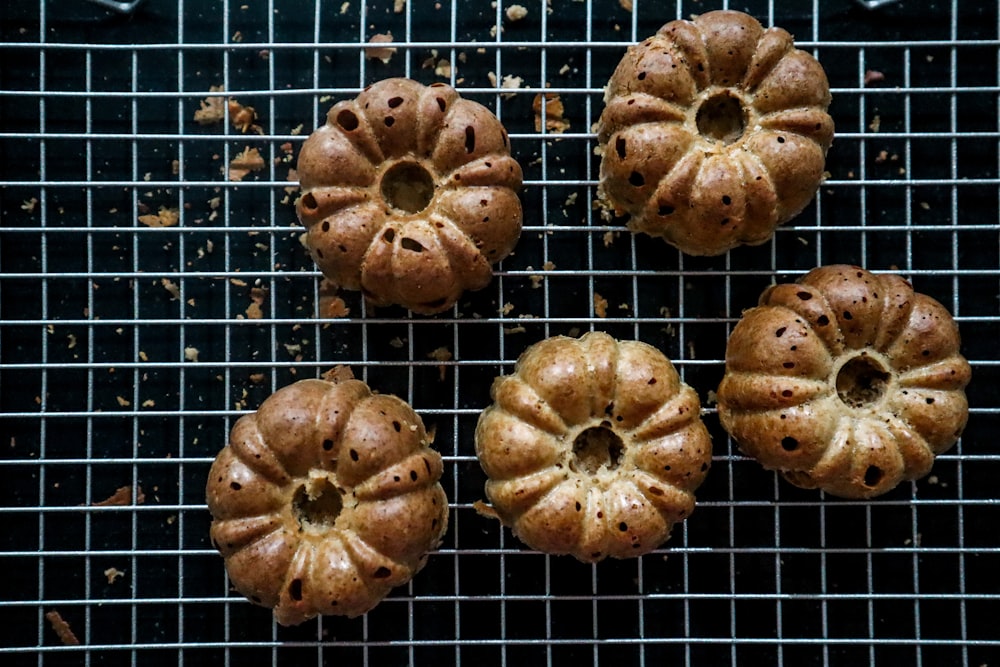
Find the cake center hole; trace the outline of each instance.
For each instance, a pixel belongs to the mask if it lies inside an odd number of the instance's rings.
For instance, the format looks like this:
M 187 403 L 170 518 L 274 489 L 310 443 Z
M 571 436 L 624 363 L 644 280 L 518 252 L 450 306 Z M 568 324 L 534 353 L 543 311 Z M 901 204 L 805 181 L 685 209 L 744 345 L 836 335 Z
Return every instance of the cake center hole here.
M 745 130 L 746 122 L 744 110 L 740 100 L 728 92 L 719 92 L 705 99 L 701 104 L 696 115 L 696 123 L 699 133 L 706 138 L 726 144 L 731 144 L 740 138 Z
M 296 492 L 293 499 L 293 510 L 301 526 L 332 527 L 343 508 L 343 501 L 341 492 L 327 479 L 316 479 L 303 484 Z
M 620 437 L 607 425 L 602 425 L 584 429 L 575 439 L 573 445 L 574 460 L 570 463 L 572 469 L 589 474 L 594 474 L 602 467 L 612 470 L 617 469 L 623 448 L 623 443 Z
M 886 391 L 890 376 L 880 362 L 866 355 L 860 355 L 850 360 L 843 365 L 837 375 L 836 386 L 839 398 L 848 406 L 858 408 L 868 406 L 878 401 Z
M 434 196 L 434 182 L 431 174 L 422 166 L 414 162 L 399 162 L 391 167 L 383 174 L 381 184 L 381 194 L 385 201 L 392 207 L 403 212 L 412 214 L 421 212 L 428 206 Z

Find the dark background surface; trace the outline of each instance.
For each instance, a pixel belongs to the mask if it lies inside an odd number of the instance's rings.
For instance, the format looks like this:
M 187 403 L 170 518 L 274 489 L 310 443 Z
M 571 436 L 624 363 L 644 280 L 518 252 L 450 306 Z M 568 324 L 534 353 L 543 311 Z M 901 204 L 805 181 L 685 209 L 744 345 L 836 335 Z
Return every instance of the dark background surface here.
M 627 46 L 668 20 L 717 8 L 714 3 L 637 3 L 633 14 L 613 2 L 526 2 L 528 17 L 514 24 L 487 3 L 417 2 L 394 14 L 391 2 L 272 2 L 147 2 L 129 18 L 67 0 L 43 3 L 5 3 L 0 20 L 0 556 L 5 575 L 0 612 L 0 663 L 11 664 L 285 663 L 294 660 L 397 665 L 408 662 L 657 664 L 992 664 L 1000 653 L 1000 542 L 998 538 L 1000 275 L 998 145 L 998 15 L 992 3 L 898 3 L 872 12 L 853 2 L 731 4 L 790 31 L 828 70 L 838 131 L 819 198 L 768 243 L 714 258 L 686 258 L 657 240 L 622 233 L 606 248 L 604 233 L 620 230 L 591 211 L 599 164 L 591 128 L 603 108 L 602 87 Z M 454 506 L 444 546 L 416 579 L 361 619 L 328 618 L 285 629 L 228 589 L 222 560 L 209 545 L 203 481 L 234 420 L 282 385 L 348 364 L 376 389 L 406 398 L 437 431 L 436 446 L 445 457 L 444 486 Z M 772 280 L 789 280 L 820 264 L 842 262 L 901 272 L 955 313 L 973 371 L 970 423 L 960 444 L 938 459 L 932 476 L 870 502 L 847 502 L 795 489 L 740 455 L 722 432 L 709 397 L 722 375 L 726 337 L 740 314 Z M 396 308 L 366 309 L 356 293 L 344 294 L 350 319 L 316 321 L 317 272 L 299 243 L 283 143 L 297 150 L 331 105 L 376 80 L 404 74 L 427 83 L 443 79 L 498 112 L 525 173 L 525 234 L 490 286 L 431 319 Z M 716 453 L 695 514 L 663 549 L 639 559 L 591 566 L 532 552 L 473 509 L 485 479 L 474 458 L 473 432 L 492 380 L 538 339 L 593 329 L 658 345 L 702 396 Z M 194 112 L 214 84 L 257 110 L 264 135 L 193 123 Z M 531 100 L 546 84 L 560 93 L 571 128 L 561 136 L 535 132 Z M 231 183 L 221 170 L 245 146 L 258 147 L 268 167 Z M 364 57 L 360 44 L 390 30 L 399 48 L 387 65 Z M 64 649 L 42 617 L 55 608 L 70 623 L 83 645 Z M 142 486 L 145 502 L 125 507 L 88 507 L 125 485 Z M 178 206 L 180 225 L 156 230 L 138 223 L 137 214 Z M 522 77 L 527 91 L 506 98 L 492 90 L 487 72 Z M 448 80 L 421 66 L 434 49 L 454 65 Z M 254 286 L 266 288 L 262 319 L 245 319 Z M 608 317 L 595 316 L 594 293 L 609 300 Z M 443 365 L 428 356 L 442 345 L 454 355 Z M 885 79 L 864 85 L 867 70 L 881 71 Z M 110 584 L 103 572 L 113 566 L 125 574 Z

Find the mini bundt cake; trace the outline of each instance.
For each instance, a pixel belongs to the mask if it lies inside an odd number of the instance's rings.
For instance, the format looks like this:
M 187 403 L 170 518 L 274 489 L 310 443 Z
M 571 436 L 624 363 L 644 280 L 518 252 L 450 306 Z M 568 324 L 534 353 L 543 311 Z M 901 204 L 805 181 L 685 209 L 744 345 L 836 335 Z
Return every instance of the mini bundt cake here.
M 935 299 L 915 292 L 908 282 L 897 275 L 875 275 L 856 266 L 834 265 L 814 269 L 794 284 L 771 285 L 761 296 L 759 306 L 746 311 L 729 338 L 726 355 L 726 372 L 717 394 L 720 421 L 743 452 L 802 488 L 819 488 L 836 496 L 864 499 L 885 493 L 904 481 L 918 479 L 928 473 L 936 456 L 956 443 L 968 419 L 968 406 L 964 390 L 972 371 L 960 352 L 959 330 L 949 312 Z
M 695 19 L 669 22 L 653 36 L 629 48 L 607 85 L 598 136 L 602 151 L 599 195 L 618 215 L 629 214 L 629 229 L 661 237 L 688 255 L 718 255 L 740 244 L 757 245 L 771 238 L 776 227 L 800 213 L 811 201 L 823 177 L 826 153 L 832 141 L 835 126 L 827 111 L 831 95 L 824 70 L 810 54 L 794 48 L 791 34 L 775 26 L 766 30 L 752 17 L 737 11 L 712 11 Z
M 671 362 L 655 348 L 637 341 L 619 342 L 605 333 L 591 332 L 578 339 L 556 336 L 533 345 L 518 359 L 514 374 L 497 378 L 490 392 L 495 402 L 482 413 L 475 434 L 477 456 L 488 478 L 485 489 L 494 513 L 518 538 L 537 550 L 553 554 L 570 554 L 584 562 L 596 562 L 606 557 L 625 558 L 645 554 L 666 541 L 674 524 L 688 517 L 695 507 L 694 490 L 702 483 L 711 462 L 711 441 L 701 418 L 697 392 L 681 382 Z
M 464 291 L 484 288 L 492 279 L 492 265 L 510 254 L 521 232 L 522 210 L 517 192 L 522 182 L 522 169 L 510 155 L 508 135 L 498 119 L 483 105 L 461 98 L 453 88 L 440 82 L 426 87 L 410 79 L 392 78 L 367 87 L 355 100 L 339 102 L 329 111 L 326 124 L 316 130 L 303 145 L 297 165 L 302 194 L 296 205 L 298 217 L 307 229 L 306 244 L 324 276 L 341 287 L 362 291 L 375 306 L 398 304 L 420 314 L 435 314 L 451 307 Z
M 355 617 L 370 610 L 394 587 L 406 583 L 425 564 L 427 552 L 438 546 L 447 526 L 448 502 L 439 481 L 443 460 L 429 446 L 423 422 L 408 404 L 393 396 L 373 394 L 365 383 L 352 379 L 336 382 L 312 379 L 299 381 L 270 395 L 255 413 L 241 417 L 233 427 L 228 444 L 216 457 L 207 484 L 207 502 L 212 515 L 211 540 L 224 557 L 228 575 L 238 591 L 257 604 L 272 608 L 279 624 L 295 625 L 322 613 Z

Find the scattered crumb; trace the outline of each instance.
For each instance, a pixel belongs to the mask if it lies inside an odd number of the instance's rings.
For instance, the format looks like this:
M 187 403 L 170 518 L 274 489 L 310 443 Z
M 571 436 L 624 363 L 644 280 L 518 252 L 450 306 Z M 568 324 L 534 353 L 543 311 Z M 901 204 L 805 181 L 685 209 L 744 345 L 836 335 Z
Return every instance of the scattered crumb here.
M 350 367 L 343 365 L 338 365 L 323 373 L 322 378 L 323 379 L 329 382 L 338 383 L 356 378 L 355 377 Z
M 521 325 L 510 327 L 504 327 L 503 331 L 505 335 L 521 334 L 526 332 L 526 328 Z
M 925 201 L 923 201 L 918 203 L 922 210 L 930 210 L 931 207 L 929 203 Z
M 121 571 L 114 567 L 111 567 L 104 570 L 104 575 L 106 576 L 108 584 L 112 584 L 118 579 L 124 577 L 124 571 Z
M 266 299 L 268 292 L 267 288 L 253 287 L 250 293 L 251 302 L 245 310 L 246 317 L 249 319 L 262 319 L 263 315 L 263 311 L 262 307 Z
M 519 21 L 526 17 L 528 11 L 524 6 L 517 4 L 508 7 L 505 12 L 507 18 L 511 21 Z
M 381 60 L 384 64 L 388 64 L 396 50 L 394 47 L 367 47 L 365 51 L 366 58 L 370 60 L 375 59 Z M 369 44 L 385 44 L 393 42 L 391 31 L 384 34 L 375 34 L 369 40 Z
M 544 280 L 542 276 L 537 274 L 529 275 L 529 279 L 532 284 L 532 288 L 536 289 L 540 288 L 543 280 Z M 533 267 L 532 266 L 528 266 L 527 269 L 532 271 Z
M 155 407 L 155 401 L 152 399 L 148 399 L 144 401 L 143 400 L 142 407 L 149 408 Z
M 507 302 L 499 310 L 500 314 L 505 316 L 509 314 L 514 310 L 515 306 L 511 303 Z
M 552 271 L 557 267 L 554 263 L 550 261 L 546 261 L 543 265 L 543 267 L 542 267 L 544 271 Z
M 232 42 L 239 43 L 243 41 L 243 36 L 241 32 L 242 31 L 237 31 L 233 34 L 232 38 Z
M 875 163 L 881 163 L 885 162 L 888 158 L 888 151 L 884 150 L 881 150 L 875 159 Z
M 263 383 L 265 379 L 264 373 L 254 373 L 249 375 L 249 379 L 251 383 L 258 385 Z
M 864 86 L 874 82 L 880 82 L 885 79 L 885 75 L 881 71 L 873 70 L 866 70 L 863 80 Z
M 120 407 L 128 407 L 132 404 L 128 400 L 121 396 L 116 396 L 116 400 Z
M 170 227 L 178 225 L 179 221 L 179 208 L 160 206 L 156 214 L 138 215 L 138 222 L 149 227 Z
M 191 346 L 187 346 L 184 350 L 184 356 L 187 361 L 195 362 L 199 362 L 199 357 L 200 351 L 195 347 Z
M 242 181 L 243 178 L 252 171 L 259 171 L 264 168 L 265 162 L 257 148 L 253 148 L 246 146 L 242 152 L 238 154 L 231 162 L 229 166 L 229 181 Z
M 447 347 L 442 346 L 428 353 L 427 357 L 440 362 L 446 362 L 451 360 L 453 355 Z M 447 366 L 443 363 L 438 366 L 439 372 L 439 379 L 443 382 L 446 376 Z
M 110 496 L 104 500 L 97 502 L 92 502 L 91 505 L 96 507 L 115 506 L 127 506 L 133 504 L 133 487 L 129 485 L 120 487 Z M 145 496 L 141 487 L 135 487 L 134 504 L 144 504 Z
M 501 89 L 508 90 L 515 90 L 521 88 L 523 85 L 523 78 L 519 76 L 505 75 L 500 84 Z M 516 93 L 503 93 L 502 97 L 506 99 L 510 99 L 514 97 Z
M 283 345 L 288 353 L 290 355 L 294 357 L 300 354 L 302 350 L 301 344 L 284 343 Z
M 389 345 L 394 348 L 400 349 L 404 346 L 404 342 L 401 338 L 397 336 L 389 341 Z
M 53 610 L 46 613 L 45 617 L 56 634 L 64 645 L 79 645 L 80 643 L 78 639 L 72 631 L 68 623 L 63 619 L 58 611 Z
M 290 133 L 293 136 L 299 136 L 302 132 L 304 128 L 304 124 L 300 124 L 291 130 Z
M 342 15 L 346 14 L 349 9 L 351 3 L 347 2 L 343 2 L 340 8 L 340 14 Z
M 451 63 L 443 58 L 438 61 L 434 68 L 434 74 L 435 74 L 446 79 L 451 79 Z
M 687 345 L 688 351 L 688 359 L 692 360 L 696 359 L 695 349 L 695 345 L 694 341 L 688 341 Z
M 570 123 L 563 118 L 564 107 L 558 94 L 554 93 L 545 93 L 544 124 L 546 131 L 553 133 L 561 133 L 570 128 Z M 542 129 L 542 94 L 540 93 L 535 96 L 532 106 L 535 117 L 535 130 L 539 133 Z
M 633 9 L 633 0 L 619 0 L 619 3 L 622 8 L 631 13 Z
M 224 97 L 220 96 L 210 96 L 200 101 L 200 109 L 196 110 L 194 114 L 194 121 L 201 125 L 210 125 L 222 121 L 225 115 Z M 222 92 L 224 87 L 220 86 L 210 86 L 209 91 L 212 93 Z
M 21 209 L 29 213 L 29 214 L 34 213 L 35 210 L 39 201 L 36 197 L 32 197 L 32 198 L 23 202 L 21 206 Z
M 394 13 L 399 14 L 403 12 L 405 7 L 407 3 L 407 0 L 394 0 L 394 4 L 393 9 Z
M 607 314 L 608 301 L 598 293 L 595 292 L 593 298 L 594 311 L 596 315 L 601 318 L 605 318 Z
M 180 161 L 176 159 L 171 161 L 171 171 L 172 175 L 179 175 L 180 169 Z
M 619 236 L 619 232 L 608 230 L 603 236 L 603 243 L 605 247 L 610 247 Z
M 499 516 L 494 508 L 482 500 L 478 500 L 473 503 L 473 509 L 481 516 L 485 518 L 499 520 Z
M 231 278 L 230 281 L 231 284 L 238 287 L 246 287 L 247 285 L 246 281 L 238 278 Z
M 872 121 L 869 125 L 869 129 L 873 132 L 879 132 L 880 128 L 881 120 L 880 115 L 876 114 L 873 118 Z
M 162 286 L 171 296 L 173 300 L 179 300 L 181 295 L 179 288 L 176 283 L 167 278 L 162 278 L 160 282 Z
M 77 344 L 77 337 L 73 334 L 67 334 L 68 344 L 66 349 L 74 349 Z
M 139 359 L 144 362 L 148 362 L 148 356 L 144 351 L 140 350 L 138 354 Z
M 244 106 L 234 99 L 230 98 L 227 103 L 231 122 L 235 128 L 240 130 L 243 133 L 250 131 L 263 135 L 263 128 L 256 123 L 258 116 L 254 108 L 249 106 Z
M 322 319 L 329 318 L 343 318 L 348 316 L 350 312 L 343 299 L 338 295 L 339 291 L 339 286 L 324 277 L 320 282 L 318 291 L 319 297 L 317 312 L 317 317 Z

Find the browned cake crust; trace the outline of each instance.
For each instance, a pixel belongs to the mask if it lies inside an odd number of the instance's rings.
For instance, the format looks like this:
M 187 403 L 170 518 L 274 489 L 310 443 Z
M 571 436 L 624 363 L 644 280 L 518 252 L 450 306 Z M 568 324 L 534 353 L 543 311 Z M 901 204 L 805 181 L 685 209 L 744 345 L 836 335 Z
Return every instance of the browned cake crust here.
M 273 608 L 278 623 L 292 626 L 320 614 L 356 616 L 373 608 L 394 587 L 406 583 L 425 564 L 427 553 L 438 546 L 448 523 L 447 499 L 438 481 L 442 472 L 442 457 L 430 447 L 423 423 L 409 405 L 394 396 L 373 394 L 365 383 L 351 379 L 337 383 L 310 378 L 280 389 L 264 401 L 257 412 L 241 417 L 232 429 L 229 444 L 216 456 L 207 485 L 207 501 L 214 520 L 211 527 L 212 542 L 225 558 L 226 569 L 237 590 L 257 604 Z
M 905 480 L 915 480 L 929 473 L 936 455 L 950 448 L 959 438 L 969 415 L 964 388 L 970 380 L 971 368 L 960 352 L 959 329 L 948 311 L 936 300 L 915 292 L 907 281 L 897 275 L 875 275 L 856 266 L 834 265 L 814 269 L 796 283 L 770 286 L 761 296 L 759 306 L 746 311 L 727 342 L 726 372 L 718 391 L 718 409 L 721 423 L 745 453 L 768 468 L 778 470 L 789 482 L 804 488 L 818 488 L 840 497 L 867 498 L 883 494 Z
M 682 383 L 669 360 L 655 348 L 637 341 L 617 341 L 605 333 L 593 332 L 576 339 L 559 336 L 534 344 L 518 360 L 514 374 L 497 378 L 490 392 L 495 402 L 481 414 L 476 433 L 476 453 L 488 478 L 486 493 L 498 518 L 530 547 L 552 554 L 570 554 L 584 562 L 639 556 L 663 544 L 674 524 L 687 518 L 696 506 L 693 491 L 702 483 L 711 462 L 711 440 L 700 418 L 700 402 L 694 390 Z
M 296 165 L 303 193 L 296 205 L 299 219 L 307 229 L 306 244 L 325 277 L 344 288 L 362 291 L 374 305 L 398 304 L 422 314 L 435 314 L 452 307 L 464 290 L 480 290 L 492 280 L 492 265 L 510 254 L 520 234 L 523 214 L 517 192 L 523 179 L 519 164 L 511 157 L 508 136 L 500 122 L 485 106 L 461 98 L 454 89 L 440 82 L 426 87 L 410 79 L 392 78 L 367 87 L 355 100 L 341 101 L 329 111 L 326 124 L 316 130 L 305 142 Z
M 812 199 L 824 174 L 825 155 L 833 139 L 834 123 L 826 111 L 831 99 L 827 79 L 821 65 L 808 53 L 794 48 L 792 36 L 781 28 L 764 29 L 753 17 L 737 11 L 712 11 L 692 20 L 676 20 L 665 25 L 653 36 L 629 49 L 608 83 L 598 134 L 602 150 L 600 194 L 617 215 L 629 214 L 629 229 L 657 236 L 691 255 L 718 255 L 740 244 L 758 245 L 771 238 L 776 227 L 800 213 Z

